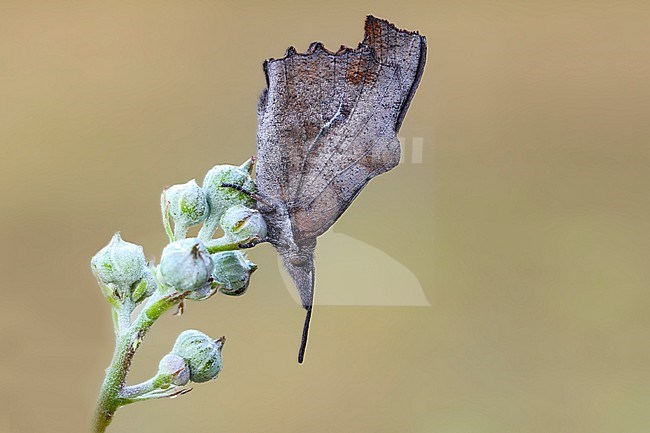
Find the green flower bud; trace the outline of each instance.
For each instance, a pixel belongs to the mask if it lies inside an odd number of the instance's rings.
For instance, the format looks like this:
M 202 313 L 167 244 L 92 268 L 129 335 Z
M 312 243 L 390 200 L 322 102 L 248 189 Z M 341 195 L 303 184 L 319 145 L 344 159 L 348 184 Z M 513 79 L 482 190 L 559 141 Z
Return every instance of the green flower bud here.
M 229 208 L 235 205 L 242 205 L 250 207 L 254 206 L 255 202 L 251 196 L 234 188 L 221 185 L 226 184 L 235 185 L 249 192 L 254 192 L 254 183 L 249 172 L 250 166 L 245 163 L 240 167 L 229 165 L 218 165 L 212 168 L 206 175 L 204 179 L 203 186 L 210 211 L 208 217 L 199 233 L 199 237 L 204 240 L 210 239 L 217 228 L 222 215 Z
M 257 268 L 255 264 L 246 259 L 245 255 L 239 251 L 226 251 L 228 252 L 217 253 L 213 255 L 214 266 L 213 275 L 214 281 L 218 284 L 220 292 L 228 295 L 235 296 L 242 295 L 246 290 L 249 284 L 250 276 Z
M 165 247 L 162 253 L 159 269 L 160 275 L 166 284 L 174 288 L 179 291 L 189 291 L 196 290 L 204 286 L 208 282 L 211 277 L 213 266 L 213 261 L 204 244 L 199 240 L 195 238 L 190 238 L 177 241 L 170 244 Z
M 174 185 L 165 191 L 165 198 L 169 204 L 169 212 L 175 224 L 176 239 L 184 238 L 188 228 L 192 226 L 197 225 L 206 219 L 208 215 L 208 205 L 206 196 L 204 190 L 197 184 L 194 179 L 184 184 Z
M 116 233 L 111 240 L 108 245 L 101 249 L 91 260 L 91 267 L 94 274 L 101 285 L 106 286 L 112 286 L 116 288 L 120 294 L 124 294 L 130 291 L 133 284 L 142 278 L 147 269 L 147 264 L 142 247 L 135 244 L 123 241 L 119 233 Z
M 179 356 L 171 353 L 164 356 L 159 363 L 158 372 L 157 376 L 162 380 L 163 384 L 169 386 L 169 385 L 184 386 L 190 381 L 190 370 L 185 360 Z
M 156 280 L 151 269 L 147 268 L 142 278 L 138 283 L 134 285 L 133 291 L 131 295 L 132 300 L 137 303 L 147 298 L 152 295 L 157 288 Z
M 261 241 L 266 237 L 267 231 L 266 224 L 260 212 L 255 209 L 251 209 L 240 205 L 236 205 L 228 209 L 221 218 L 221 225 L 227 237 L 231 240 L 235 240 L 241 243 L 251 242 L 256 240 Z
M 190 380 L 197 383 L 209 381 L 216 378 L 222 368 L 222 358 L 221 353 L 223 345 L 225 341 L 225 336 L 217 340 L 212 340 L 208 335 L 196 330 L 188 330 L 181 333 L 178 337 L 174 345 L 171 353 L 184 359 L 188 365 L 190 370 Z

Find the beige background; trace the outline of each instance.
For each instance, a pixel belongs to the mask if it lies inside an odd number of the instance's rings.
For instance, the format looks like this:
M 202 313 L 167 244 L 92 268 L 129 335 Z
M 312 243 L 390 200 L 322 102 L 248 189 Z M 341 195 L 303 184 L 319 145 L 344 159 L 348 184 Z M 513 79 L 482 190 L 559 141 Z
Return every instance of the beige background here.
M 424 137 L 423 164 L 405 164 L 372 182 L 336 226 L 336 231 L 384 252 L 418 278 L 431 307 L 372 307 L 324 306 L 316 311 L 306 365 L 294 362 L 303 314 L 284 287 L 273 250 L 265 244 L 249 254 L 260 267 L 246 296 L 191 304 L 182 318 L 165 316 L 155 327 L 136 358 L 131 381 L 146 379 L 181 330 L 195 327 L 213 335 L 228 335 L 224 371 L 217 382 L 197 386 L 191 394 L 177 400 L 144 403 L 119 410 L 112 432 L 253 432 L 576 433 L 647 432 L 650 428 L 650 240 L 650 161 L 649 6 L 630 1 L 433 1 L 227 2 L 209 1 L 66 2 L 0 1 L 0 261 L 2 273 L 0 431 L 10 433 L 85 431 L 112 347 L 110 314 L 89 270 L 89 258 L 119 229 L 127 240 L 143 244 L 148 255 L 156 258 L 166 241 L 158 216 L 158 195 L 163 186 L 199 177 L 217 162 L 241 162 L 254 151 L 257 96 L 264 85 L 261 64 L 265 57 L 281 56 L 289 44 L 303 51 L 313 39 L 335 48 L 360 41 L 364 16 L 369 12 L 428 36 L 429 58 L 422 82 L 401 133 L 408 140 Z M 352 291 L 383 269 L 360 265 L 356 272 L 343 272 L 338 280 Z

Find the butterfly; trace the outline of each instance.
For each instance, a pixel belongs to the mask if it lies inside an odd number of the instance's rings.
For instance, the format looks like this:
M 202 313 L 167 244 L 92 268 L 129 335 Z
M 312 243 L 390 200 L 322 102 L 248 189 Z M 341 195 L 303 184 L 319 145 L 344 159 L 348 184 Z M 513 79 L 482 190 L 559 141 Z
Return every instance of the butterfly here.
M 313 307 L 315 274 L 314 255 L 317 237 L 326 232 L 345 211 L 367 183 L 374 177 L 395 167 L 400 160 L 400 145 L 397 135 L 421 78 L 426 58 L 426 38 L 418 33 L 399 29 L 387 21 L 368 16 L 365 22 L 365 37 L 355 50 L 344 46 L 335 52 L 328 51 L 320 42 L 312 43 L 306 53 L 297 53 L 293 47 L 288 48 L 283 58 L 266 60 L 263 65 L 267 87 L 262 93 L 258 107 L 256 190 L 257 206 L 267 225 L 267 240 L 275 247 L 297 288 L 306 314 L 298 357 L 299 364 L 303 362 Z

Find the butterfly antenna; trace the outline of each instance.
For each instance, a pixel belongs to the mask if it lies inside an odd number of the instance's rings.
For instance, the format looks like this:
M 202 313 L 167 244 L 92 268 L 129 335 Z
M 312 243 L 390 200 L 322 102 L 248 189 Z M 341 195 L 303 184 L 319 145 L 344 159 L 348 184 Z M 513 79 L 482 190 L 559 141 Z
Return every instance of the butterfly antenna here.
M 231 188 L 240 192 L 250 197 L 254 200 L 260 202 L 265 205 L 272 207 L 273 206 L 268 198 L 263 194 L 259 192 L 248 191 L 248 190 L 239 185 L 234 184 L 230 183 L 221 183 L 219 187 L 224 187 Z
M 303 327 L 302 338 L 298 356 L 298 361 L 301 365 L 304 359 L 307 343 L 312 312 L 312 306 L 308 306 L 306 310 L 307 310 L 305 319 Z

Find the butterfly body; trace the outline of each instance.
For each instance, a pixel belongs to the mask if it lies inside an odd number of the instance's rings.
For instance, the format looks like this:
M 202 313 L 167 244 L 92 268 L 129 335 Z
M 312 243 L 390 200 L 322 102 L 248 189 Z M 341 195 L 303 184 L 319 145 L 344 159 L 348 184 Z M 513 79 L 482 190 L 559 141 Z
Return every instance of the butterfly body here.
M 372 178 L 391 169 L 399 163 L 400 145 L 397 134 L 420 79 L 425 62 L 426 40 L 417 33 L 400 30 L 386 21 L 369 16 L 366 21 L 364 39 L 356 49 L 342 47 L 336 52 L 327 51 L 320 43 L 312 43 L 306 53 L 298 53 L 290 46 L 284 58 L 267 60 L 264 64 L 267 88 L 262 94 L 258 108 L 258 157 L 256 182 L 259 195 L 258 208 L 264 217 L 268 230 L 267 240 L 276 248 L 297 287 L 303 306 L 307 311 L 299 359 L 302 363 L 313 303 L 315 274 L 314 255 L 317 237 L 329 229 Z
M 265 240 L 273 245 L 279 253 L 286 268 L 294 280 L 307 278 L 302 276 L 304 271 L 310 280 L 313 273 L 313 259 L 316 239 L 311 237 L 296 239 L 294 232 L 294 224 L 291 219 L 289 208 L 285 203 L 274 201 L 269 203 L 258 204 L 258 209 L 263 216 L 267 225 L 267 236 Z M 298 286 L 301 299 L 304 308 L 312 304 L 312 297 L 313 291 L 308 288 L 311 283 L 306 282 Z M 305 290 L 300 291 L 302 286 Z

